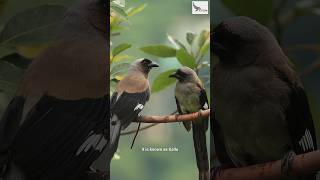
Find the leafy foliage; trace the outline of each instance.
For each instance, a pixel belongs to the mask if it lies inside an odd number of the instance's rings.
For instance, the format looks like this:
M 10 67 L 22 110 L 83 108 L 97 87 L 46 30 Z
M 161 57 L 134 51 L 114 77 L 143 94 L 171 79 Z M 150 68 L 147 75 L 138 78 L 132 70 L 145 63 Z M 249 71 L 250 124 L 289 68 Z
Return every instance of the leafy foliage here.
M 122 43 L 115 46 L 113 44 L 111 38 L 111 43 L 112 47 L 110 50 L 110 83 L 110 93 L 112 94 L 115 89 L 116 83 L 113 82 L 117 82 L 123 78 L 126 73 L 129 66 L 129 64 L 127 61 L 130 57 L 129 55 L 123 54 L 126 50 L 132 47 L 132 45 L 128 43 Z M 135 7 L 131 7 L 125 10 L 123 7 L 116 3 L 116 1 L 111 1 L 110 4 L 111 13 L 110 14 L 110 29 L 111 37 L 121 35 L 121 30 L 126 29 L 129 24 L 129 18 L 143 11 L 147 4 L 143 4 L 139 6 Z
M 171 36 L 167 35 L 168 40 L 172 43 L 174 47 L 172 47 L 165 45 L 152 45 L 139 48 L 144 52 L 148 54 L 163 58 L 168 57 L 175 57 L 179 63 L 183 66 L 189 67 L 193 69 L 197 72 L 202 68 L 207 68 L 210 64 L 210 60 L 203 61 L 203 57 L 205 56 L 209 49 L 210 45 L 210 34 L 208 30 L 203 30 L 198 34 L 191 32 L 187 32 L 185 38 L 186 36 L 186 44 L 181 43 L 178 39 Z M 152 93 L 157 92 L 164 89 L 169 86 L 175 82 L 174 80 L 168 78 L 170 72 L 176 71 L 175 69 L 171 69 L 164 72 L 157 76 L 152 87 Z

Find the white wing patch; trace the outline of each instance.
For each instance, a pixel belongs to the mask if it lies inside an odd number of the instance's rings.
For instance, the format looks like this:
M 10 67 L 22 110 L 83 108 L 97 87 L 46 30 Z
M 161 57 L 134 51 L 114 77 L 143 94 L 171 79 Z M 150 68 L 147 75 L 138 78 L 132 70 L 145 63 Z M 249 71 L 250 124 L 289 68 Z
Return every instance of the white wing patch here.
M 313 151 L 314 150 L 314 146 L 312 137 L 310 132 L 307 128 L 305 132 L 305 133 L 302 137 L 299 142 L 299 144 L 303 149 L 304 151 L 311 150 Z
M 89 136 L 86 140 L 79 148 L 76 153 L 76 155 L 78 155 L 82 152 L 86 152 L 90 150 L 90 148 L 94 148 L 96 150 L 101 152 L 105 146 L 106 146 L 108 141 L 105 138 L 103 134 L 94 134 L 92 130 L 89 134 Z
M 134 111 L 138 110 L 138 109 L 142 110 L 144 107 L 144 105 L 139 103 L 138 103 L 136 107 L 135 106 Z
M 207 101 L 203 106 L 204 109 L 208 109 L 209 107 L 207 103 Z

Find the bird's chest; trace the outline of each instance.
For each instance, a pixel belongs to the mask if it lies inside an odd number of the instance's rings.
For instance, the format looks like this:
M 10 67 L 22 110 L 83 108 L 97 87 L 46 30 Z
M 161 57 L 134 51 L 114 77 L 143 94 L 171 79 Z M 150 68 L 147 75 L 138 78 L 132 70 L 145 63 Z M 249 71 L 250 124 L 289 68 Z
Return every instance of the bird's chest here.
M 267 92 L 264 88 L 273 88 L 269 78 L 255 76 L 255 73 L 249 76 L 249 72 L 243 71 L 233 72 L 235 71 L 226 71 L 222 73 L 216 74 L 213 79 L 213 104 L 215 117 L 221 127 L 227 148 L 234 156 L 246 158 L 249 155 L 253 160 L 258 162 L 267 159 L 274 158 L 285 151 L 289 142 L 289 138 L 285 120 L 280 103 L 276 102 L 277 97 Z
M 191 112 L 195 112 L 199 110 L 200 109 L 199 98 L 199 91 L 198 93 L 196 89 L 194 89 L 193 84 L 184 84 L 184 85 L 177 83 L 176 87 L 176 91 L 175 95 L 177 99 L 179 102 L 181 109 L 184 113 Z

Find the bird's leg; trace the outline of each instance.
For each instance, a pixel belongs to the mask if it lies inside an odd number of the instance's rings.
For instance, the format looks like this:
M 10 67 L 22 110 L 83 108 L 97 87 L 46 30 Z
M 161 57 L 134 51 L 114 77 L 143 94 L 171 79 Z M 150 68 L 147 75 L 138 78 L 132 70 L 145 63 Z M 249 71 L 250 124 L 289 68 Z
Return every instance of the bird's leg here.
M 202 117 L 202 111 L 201 108 L 198 112 L 198 119 Z
M 286 154 L 285 154 L 281 161 L 281 173 L 286 176 L 288 176 L 290 172 L 292 169 L 292 168 L 294 157 L 296 154 L 292 151 L 290 151 Z

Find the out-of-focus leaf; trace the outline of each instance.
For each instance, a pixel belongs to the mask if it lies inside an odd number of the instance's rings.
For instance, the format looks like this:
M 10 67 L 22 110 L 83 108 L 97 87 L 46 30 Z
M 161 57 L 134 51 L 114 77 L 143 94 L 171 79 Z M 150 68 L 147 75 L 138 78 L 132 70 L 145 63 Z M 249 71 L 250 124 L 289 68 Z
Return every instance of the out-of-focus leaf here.
M 126 19 L 127 19 L 127 15 L 128 16 L 126 12 L 124 11 L 122 7 L 113 2 L 110 4 L 110 6 L 111 10 L 115 12 L 120 16 Z
M 41 45 L 40 44 L 38 45 L 22 46 L 18 46 L 16 49 L 17 53 L 29 59 L 32 59 L 38 56 L 43 50 L 49 46 L 49 43 Z
M 140 49 L 144 52 L 148 54 L 154 55 L 160 57 L 174 57 L 176 54 L 176 49 L 173 48 L 165 45 L 153 45 L 149 46 L 141 47 Z
M 22 69 L 26 69 L 31 62 L 31 60 L 24 57 L 16 53 L 12 54 L 11 54 L 0 59 L 0 61 L 4 61 L 17 67 Z
M 117 56 L 119 54 L 132 46 L 133 45 L 126 43 L 122 43 L 124 44 L 120 44 L 113 49 L 112 52 L 113 56 Z
M 129 8 L 126 12 L 128 16 L 129 17 L 133 16 L 138 13 L 142 11 L 146 8 L 147 4 L 143 4 L 137 7 Z
M 205 30 L 204 30 L 200 33 L 198 43 L 199 48 L 200 47 L 202 47 L 209 37 L 210 35 L 209 31 Z
M 111 67 L 111 71 L 110 72 L 111 76 L 114 76 L 119 74 L 122 73 L 122 74 L 126 72 L 128 69 L 130 65 L 129 63 L 120 63 L 122 64 L 118 64 L 116 65 Z
M 235 0 L 222 0 L 222 1 L 226 7 L 230 9 L 235 15 L 240 16 L 247 16 L 252 18 L 264 24 L 268 23 L 271 18 L 272 18 L 273 8 L 273 1 L 271 0 L 241 0 L 243 1 Z
M 204 44 L 200 49 L 200 56 L 204 56 L 205 54 L 208 50 L 210 46 L 210 43 L 208 42 Z
M 14 49 L 6 46 L 0 46 L 0 58 L 1 58 L 10 54 L 14 53 L 16 51 Z
M 63 19 L 66 9 L 66 7 L 59 5 L 43 5 L 35 8 L 29 9 L 17 14 L 10 19 L 6 24 L 0 35 L 0 43 L 5 44 L 18 45 L 24 45 L 37 44 L 50 41 L 55 37 L 56 33 L 61 26 L 61 20 Z
M 196 67 L 196 63 L 195 58 L 186 51 L 183 49 L 179 49 L 177 52 L 176 56 L 179 62 L 184 66 L 190 67 L 190 68 L 194 69 Z
M 23 70 L 7 62 L 0 60 L 0 90 L 5 93 L 11 94 L 15 92 L 17 84 L 22 76 L 23 72 Z
M 127 60 L 131 57 L 130 56 L 123 54 L 124 55 L 119 54 L 121 55 L 114 56 L 112 59 L 112 63 L 118 62 L 123 60 Z
M 168 70 L 159 74 L 155 79 L 153 82 L 152 87 L 152 89 L 151 87 L 153 93 L 160 91 L 164 89 L 175 82 L 175 79 L 173 78 L 169 78 L 169 75 L 175 72 L 177 70 L 173 69 L 169 69 L 171 70 Z
M 186 39 L 189 44 L 192 45 L 193 42 L 196 36 L 196 34 L 192 32 L 187 32 L 186 35 Z
M 168 34 L 167 33 L 167 37 L 170 42 L 178 48 L 180 49 L 181 48 L 187 51 L 186 47 L 177 39 L 173 37 Z

